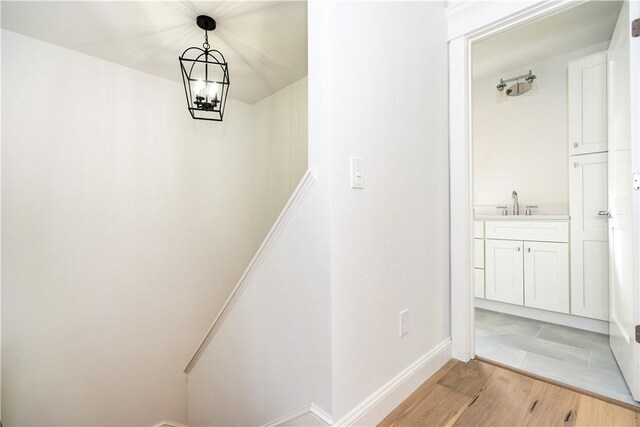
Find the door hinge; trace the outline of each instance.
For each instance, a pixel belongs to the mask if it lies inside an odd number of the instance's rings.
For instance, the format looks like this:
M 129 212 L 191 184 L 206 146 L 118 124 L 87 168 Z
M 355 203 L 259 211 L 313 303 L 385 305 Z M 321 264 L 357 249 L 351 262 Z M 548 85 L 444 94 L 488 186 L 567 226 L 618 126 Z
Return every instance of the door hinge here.
M 632 29 L 631 33 L 632 37 L 639 37 L 640 35 L 640 18 L 638 18 L 632 21 Z
M 640 325 L 636 325 L 635 328 L 635 338 L 637 343 L 640 343 Z

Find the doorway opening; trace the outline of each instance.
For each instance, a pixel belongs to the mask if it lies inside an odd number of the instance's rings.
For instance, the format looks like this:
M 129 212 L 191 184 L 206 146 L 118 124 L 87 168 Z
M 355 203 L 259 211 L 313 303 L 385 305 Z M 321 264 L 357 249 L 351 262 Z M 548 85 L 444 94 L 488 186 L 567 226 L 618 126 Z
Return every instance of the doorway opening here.
M 638 407 L 638 368 L 629 368 L 635 360 L 629 345 L 634 339 L 622 320 L 636 316 L 627 312 L 633 300 L 632 239 L 631 139 L 629 135 L 629 86 L 624 87 L 625 68 L 617 66 L 624 58 L 630 4 L 623 2 L 589 1 L 552 15 L 481 40 L 471 45 L 471 117 L 473 212 L 473 272 L 475 355 Z

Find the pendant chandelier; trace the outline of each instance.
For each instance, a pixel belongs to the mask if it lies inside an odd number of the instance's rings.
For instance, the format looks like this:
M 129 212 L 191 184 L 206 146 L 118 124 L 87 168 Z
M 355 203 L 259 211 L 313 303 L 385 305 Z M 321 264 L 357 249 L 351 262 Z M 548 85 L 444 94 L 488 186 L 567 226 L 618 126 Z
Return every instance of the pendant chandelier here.
M 193 119 L 219 121 L 223 119 L 229 86 L 229 80 L 228 65 L 224 57 L 219 51 L 210 48 L 208 41 L 208 32 L 216 29 L 216 21 L 209 16 L 201 15 L 196 18 L 197 25 L 205 31 L 205 41 L 202 48 L 196 47 L 191 47 L 185 50 L 179 59 L 184 86 L 188 109 Z

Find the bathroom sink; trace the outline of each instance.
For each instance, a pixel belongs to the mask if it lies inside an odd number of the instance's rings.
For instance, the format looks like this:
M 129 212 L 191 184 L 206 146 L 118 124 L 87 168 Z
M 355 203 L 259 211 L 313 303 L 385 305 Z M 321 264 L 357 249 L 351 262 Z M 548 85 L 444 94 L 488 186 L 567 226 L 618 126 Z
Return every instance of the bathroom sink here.
M 567 215 L 546 215 L 542 214 L 526 215 L 509 215 L 505 216 L 499 215 L 484 215 L 480 214 L 474 216 L 474 219 L 479 220 L 517 220 L 521 221 L 544 220 L 569 220 L 571 216 Z

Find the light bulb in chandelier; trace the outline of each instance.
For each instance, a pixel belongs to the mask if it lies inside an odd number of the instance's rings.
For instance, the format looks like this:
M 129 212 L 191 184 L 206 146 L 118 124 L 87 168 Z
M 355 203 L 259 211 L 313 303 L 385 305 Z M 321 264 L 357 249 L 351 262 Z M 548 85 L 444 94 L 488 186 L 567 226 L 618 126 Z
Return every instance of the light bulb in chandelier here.
M 208 98 L 213 102 L 217 102 L 219 101 L 218 90 L 218 84 L 214 82 L 209 84 L 208 89 Z
M 203 80 L 197 80 L 193 86 L 195 96 L 201 96 L 204 90 L 205 86 L 205 84 Z

